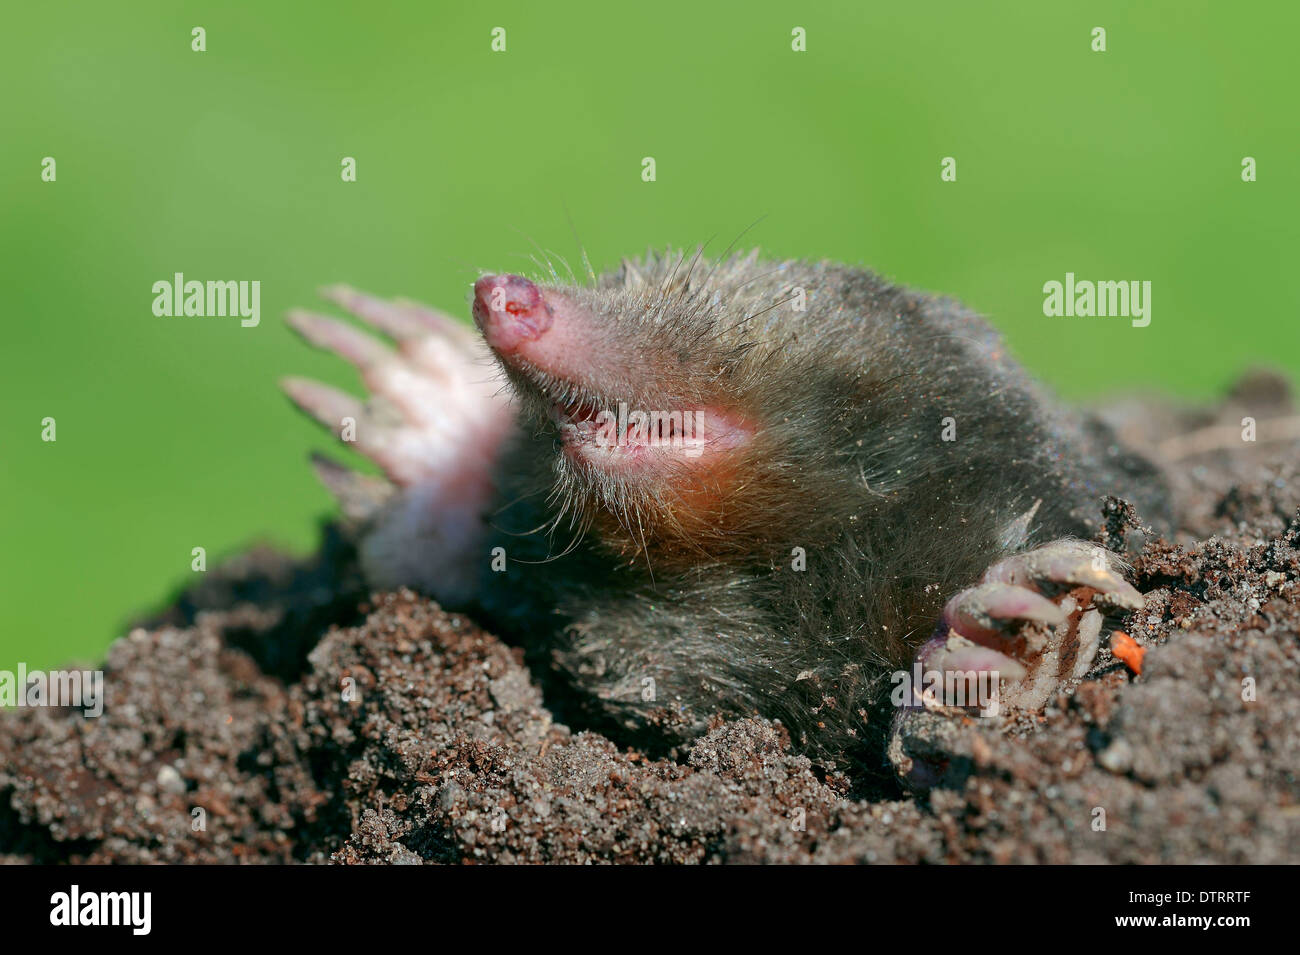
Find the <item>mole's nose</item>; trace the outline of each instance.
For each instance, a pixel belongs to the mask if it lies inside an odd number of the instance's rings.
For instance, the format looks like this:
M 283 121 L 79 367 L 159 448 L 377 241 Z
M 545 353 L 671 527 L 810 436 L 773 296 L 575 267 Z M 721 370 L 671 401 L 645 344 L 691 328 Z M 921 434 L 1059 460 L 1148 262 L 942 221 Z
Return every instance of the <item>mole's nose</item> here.
M 486 275 L 479 279 L 474 286 L 475 296 L 472 311 L 476 323 L 490 347 L 503 352 L 514 351 L 521 342 L 534 341 L 549 329 L 553 320 L 552 312 L 543 297 L 541 289 L 531 281 L 518 275 Z

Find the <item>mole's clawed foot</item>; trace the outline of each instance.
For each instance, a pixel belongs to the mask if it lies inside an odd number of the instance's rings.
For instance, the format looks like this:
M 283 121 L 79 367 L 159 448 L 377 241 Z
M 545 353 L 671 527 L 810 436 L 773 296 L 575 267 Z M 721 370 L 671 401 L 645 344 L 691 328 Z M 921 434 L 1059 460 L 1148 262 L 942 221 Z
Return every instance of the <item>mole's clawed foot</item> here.
M 978 585 L 957 594 L 946 604 L 934 636 L 919 649 L 907 685 L 911 692 L 900 699 L 889 753 L 897 769 L 909 782 L 931 784 L 945 774 L 944 740 L 956 732 L 946 717 L 961 714 L 996 717 L 1008 709 L 1029 710 L 1042 708 L 1062 684 L 1085 676 L 1097 654 L 1104 615 L 1141 609 L 1144 597 L 1121 576 L 1123 565 L 1112 552 L 1082 541 L 1062 540 L 1005 559 L 991 566 Z
M 383 301 L 342 285 L 324 290 L 323 296 L 395 342 L 396 348 L 350 324 L 325 316 L 297 310 L 289 315 L 289 324 L 310 343 L 339 355 L 357 368 L 372 395 L 366 402 L 321 383 L 297 378 L 284 379 L 283 388 L 299 407 L 382 469 L 388 480 L 366 477 L 324 457 L 315 459 L 316 470 L 349 516 L 369 524 L 360 553 L 369 581 L 376 586 L 416 585 L 451 603 L 465 598 L 472 592 L 483 529 L 482 518 L 493 489 L 492 470 L 500 450 L 514 423 L 488 350 L 470 328 L 441 313 L 416 303 Z

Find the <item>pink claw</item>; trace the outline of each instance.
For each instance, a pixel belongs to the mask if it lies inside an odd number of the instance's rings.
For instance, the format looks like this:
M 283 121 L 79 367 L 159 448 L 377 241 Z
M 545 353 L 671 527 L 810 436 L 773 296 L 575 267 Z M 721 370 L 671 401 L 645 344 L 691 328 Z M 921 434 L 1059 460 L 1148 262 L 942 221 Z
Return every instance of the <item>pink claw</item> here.
M 993 672 L 1008 680 L 1019 680 L 1026 674 L 1026 668 L 1016 660 L 989 647 L 964 639 L 959 635 L 951 634 L 943 637 L 932 638 L 917 655 L 917 659 L 925 669 L 946 672 Z
M 1006 622 L 1018 620 L 1040 622 L 1055 626 L 1065 622 L 1066 615 L 1059 606 L 1041 594 L 1022 587 L 990 582 L 960 593 L 945 605 L 943 616 L 950 626 L 965 636 L 978 641 L 988 638 L 1002 638 L 1007 630 Z

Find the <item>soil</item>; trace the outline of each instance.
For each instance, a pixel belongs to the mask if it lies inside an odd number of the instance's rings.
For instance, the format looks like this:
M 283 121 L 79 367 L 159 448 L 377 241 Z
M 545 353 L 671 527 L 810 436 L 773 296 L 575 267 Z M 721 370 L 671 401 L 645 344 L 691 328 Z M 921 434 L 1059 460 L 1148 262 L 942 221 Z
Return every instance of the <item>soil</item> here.
M 0 714 L 0 862 L 411 863 L 504 862 L 1020 862 L 1300 862 L 1300 439 L 1278 439 L 1293 412 L 1283 384 L 1263 374 L 1246 378 L 1217 410 L 1187 411 L 1154 401 L 1129 402 L 1107 410 L 1128 441 L 1145 448 L 1170 435 L 1199 435 L 1165 447 L 1184 518 L 1173 540 L 1135 534 L 1132 510 L 1110 501 L 1106 543 L 1129 547 L 1146 607 L 1120 624 L 1145 651 L 1139 676 L 1104 647 L 1089 675 L 1037 713 L 1011 713 L 999 720 L 941 717 L 929 737 L 948 770 L 940 786 L 918 794 L 893 786 L 869 790 L 794 753 L 782 727 L 760 719 L 722 721 L 678 758 L 657 758 L 558 723 L 518 650 L 412 592 L 365 595 L 341 534 L 329 528 L 320 554 L 303 563 L 260 548 L 211 573 L 164 614 L 115 642 L 104 664 L 107 699 L 102 718 L 37 707 Z M 1259 441 L 1244 444 L 1237 433 L 1244 415 L 1258 417 Z

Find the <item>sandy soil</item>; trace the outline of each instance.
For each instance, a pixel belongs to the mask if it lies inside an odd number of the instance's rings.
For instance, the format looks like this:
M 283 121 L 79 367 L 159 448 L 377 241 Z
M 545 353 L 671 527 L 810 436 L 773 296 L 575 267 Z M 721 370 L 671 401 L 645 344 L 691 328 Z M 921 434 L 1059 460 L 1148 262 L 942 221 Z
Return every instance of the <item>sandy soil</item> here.
M 24 709 L 0 715 L 0 859 L 42 862 L 1300 862 L 1300 441 L 1268 441 L 1267 420 L 1291 413 L 1288 399 L 1273 378 L 1247 379 L 1214 415 L 1137 402 L 1110 409 L 1128 439 L 1140 445 L 1221 422 L 1230 427 L 1163 450 L 1182 458 L 1172 466 L 1185 519 L 1175 540 L 1147 540 L 1134 555 L 1136 584 L 1149 598 L 1122 626 L 1146 651 L 1139 677 L 1104 648 L 1088 676 L 1038 713 L 1011 713 L 1001 720 L 942 718 L 924 735 L 927 756 L 948 769 L 942 785 L 919 795 L 828 774 L 791 750 L 782 728 L 758 719 L 723 722 L 676 759 L 655 759 L 555 721 L 518 650 L 412 592 L 364 596 L 342 538 L 330 532 L 320 556 L 302 564 L 259 549 L 210 574 L 162 617 L 118 640 L 106 656 L 106 714 L 90 721 L 67 711 Z M 1261 441 L 1250 446 L 1233 439 L 1244 413 L 1259 416 Z M 1121 508 L 1113 509 L 1110 544 L 1134 540 Z

